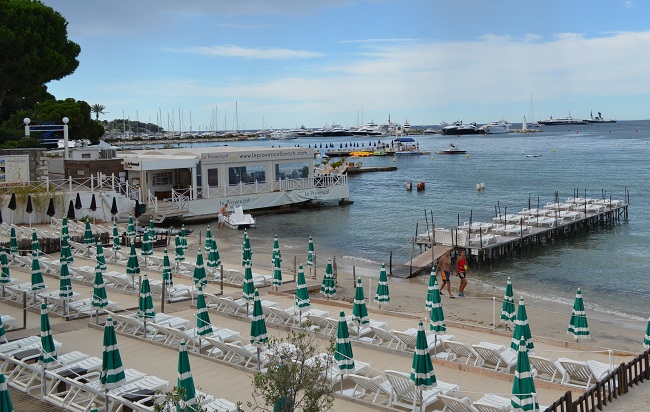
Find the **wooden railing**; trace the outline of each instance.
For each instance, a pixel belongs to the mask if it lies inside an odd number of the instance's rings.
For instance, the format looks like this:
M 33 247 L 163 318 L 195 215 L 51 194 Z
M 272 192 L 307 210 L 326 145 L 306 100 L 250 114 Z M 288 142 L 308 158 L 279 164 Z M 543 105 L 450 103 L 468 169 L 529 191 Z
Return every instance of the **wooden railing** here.
M 572 391 L 567 391 L 563 396 L 548 407 L 545 412 L 590 412 L 601 411 L 610 403 L 622 396 L 624 396 L 633 385 L 637 385 L 645 380 L 650 379 L 650 349 L 644 352 L 628 363 L 622 363 L 610 373 L 591 387 L 583 394 L 574 401 L 572 398 Z

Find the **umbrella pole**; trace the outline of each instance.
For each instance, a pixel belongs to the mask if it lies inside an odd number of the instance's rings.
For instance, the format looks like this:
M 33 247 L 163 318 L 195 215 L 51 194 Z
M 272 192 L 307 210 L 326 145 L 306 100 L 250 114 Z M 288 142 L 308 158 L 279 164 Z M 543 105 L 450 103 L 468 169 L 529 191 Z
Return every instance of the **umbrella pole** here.
M 260 357 L 260 348 L 258 345 L 257 350 L 257 366 L 258 372 L 261 371 Z
M 438 336 L 436 332 L 434 340 L 434 357 L 438 356 L 437 355 L 437 336 Z

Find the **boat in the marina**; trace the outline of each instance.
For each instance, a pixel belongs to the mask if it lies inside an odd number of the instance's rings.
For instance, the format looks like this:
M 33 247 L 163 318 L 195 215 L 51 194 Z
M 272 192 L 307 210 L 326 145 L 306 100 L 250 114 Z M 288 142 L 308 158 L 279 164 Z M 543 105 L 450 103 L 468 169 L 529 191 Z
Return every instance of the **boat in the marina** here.
M 163 228 L 155 227 L 153 230 L 156 235 L 172 235 L 170 236 L 182 235 L 182 229 L 178 229 L 170 227 L 171 228 Z M 147 229 L 151 234 L 151 229 L 148 225 L 146 226 L 139 226 L 135 227 L 136 233 L 144 233 Z M 194 230 L 189 228 L 185 230 L 185 234 L 191 234 Z
M 405 122 L 402 126 L 402 129 L 404 133 L 404 134 L 408 135 L 411 129 L 411 126 L 407 118 Z
M 479 127 L 478 129 L 481 133 L 488 134 L 505 134 L 510 132 L 510 124 L 506 121 L 502 119 L 496 122 L 491 122 Z
M 466 135 L 477 134 L 481 133 L 475 123 L 464 124 L 462 121 L 457 121 L 452 124 L 446 126 L 441 129 L 441 133 L 444 135 Z
M 363 126 L 359 128 L 351 130 L 350 129 L 350 133 L 355 136 L 382 136 L 385 134 L 385 130 L 383 126 L 377 124 L 372 121 L 367 123 Z
M 588 122 L 584 120 L 578 119 L 573 118 L 570 113 L 565 117 L 555 118 L 555 119 L 551 116 L 546 119 L 538 121 L 539 124 L 546 125 L 568 125 L 587 124 Z
M 255 227 L 256 223 L 255 219 L 253 218 L 251 214 L 245 214 L 241 206 L 235 206 L 234 211 L 227 216 L 224 221 L 225 225 L 232 229 L 238 229 L 251 228 Z
M 590 118 L 585 120 L 585 122 L 594 124 L 599 123 L 616 123 L 616 120 L 610 119 L 603 119 L 602 114 L 599 110 L 598 115 L 599 116 L 594 117 L 592 113 L 590 113 Z
M 452 143 L 450 143 L 447 149 L 438 151 L 438 154 L 452 155 L 459 154 L 464 154 L 468 153 L 464 150 L 459 149 Z

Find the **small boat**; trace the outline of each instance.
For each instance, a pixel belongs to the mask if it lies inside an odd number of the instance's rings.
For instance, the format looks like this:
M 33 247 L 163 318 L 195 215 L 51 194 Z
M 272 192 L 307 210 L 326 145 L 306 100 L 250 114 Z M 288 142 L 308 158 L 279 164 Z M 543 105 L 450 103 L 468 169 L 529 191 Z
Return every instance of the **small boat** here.
M 182 230 L 173 228 L 155 228 L 153 229 L 156 235 L 169 235 L 174 236 L 182 234 Z M 144 226 L 138 226 L 135 228 L 137 233 L 144 233 L 145 229 L 151 230 L 148 225 Z M 185 230 L 185 234 L 191 234 L 194 230 L 189 228 Z
M 439 151 L 438 154 L 452 154 L 450 155 L 457 154 L 464 154 L 468 153 L 464 150 L 461 150 L 456 147 L 453 143 L 449 143 L 448 149 Z
M 255 219 L 249 214 L 244 214 L 241 206 L 235 206 L 234 211 L 227 216 L 224 221 L 225 225 L 232 229 L 238 229 L 251 228 L 255 227 L 256 223 Z
M 540 157 L 543 155 L 541 154 L 526 154 L 525 157 Z

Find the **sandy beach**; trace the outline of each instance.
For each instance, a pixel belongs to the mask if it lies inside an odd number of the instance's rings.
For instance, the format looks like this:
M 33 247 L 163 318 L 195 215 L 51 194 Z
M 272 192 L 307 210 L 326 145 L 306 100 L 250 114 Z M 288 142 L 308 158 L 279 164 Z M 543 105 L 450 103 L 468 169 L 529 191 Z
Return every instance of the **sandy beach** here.
M 593 319 L 588 318 L 592 338 L 577 343 L 566 332 L 572 308 L 542 306 L 533 301 L 525 303 L 536 348 L 536 355 L 553 359 L 564 357 L 584 360 L 593 359 L 616 364 L 625 362 L 644 350 L 642 344 L 645 326 L 614 317 Z M 471 275 L 465 298 L 443 296 L 443 305 L 449 333 L 455 335 L 457 340 L 473 344 L 485 340 L 508 345 L 512 334 L 499 321 L 503 290 L 481 290 L 473 285 Z M 368 296 L 374 296 L 377 277 L 361 275 L 371 318 L 386 321 L 390 329 L 401 330 L 416 327 L 419 320 L 424 320 L 427 316 L 424 305 L 427 289 L 428 275 L 408 280 L 389 279 L 391 302 L 380 309 Z M 446 381 L 458 383 L 465 395 L 474 398 L 481 392 L 508 393 L 511 382 L 485 378 L 484 386 L 477 386 L 466 373 L 453 367 L 454 363 L 435 359 L 437 374 Z M 323 300 L 319 293 L 312 294 L 314 306 L 329 312 L 331 317 L 336 317 L 340 309 L 351 315 L 351 304 L 354 292 L 352 271 L 340 266 L 337 273 L 337 296 L 329 302 Z M 270 287 L 259 288 L 263 298 L 278 301 L 282 308 L 291 306 L 293 301 L 293 252 L 283 251 L 283 273 L 285 282 L 278 293 Z M 224 236 L 217 230 L 213 230 L 224 267 L 237 268 L 241 267 L 241 245 L 231 231 Z M 389 369 L 407 370 L 410 364 L 409 353 L 394 358 L 360 345 L 354 350 L 380 370 Z M 606 408 L 612 411 L 642 410 L 648 402 L 647 382 Z M 270 274 L 271 249 L 263 250 L 253 245 L 254 273 Z M 133 294 L 114 293 L 109 290 L 109 299 L 116 301 L 121 308 L 133 308 L 137 303 Z M 192 262 L 196 260 L 199 238 L 198 233 L 188 237 L 187 261 Z M 564 392 L 550 389 L 545 392 L 540 391 L 540 401 L 545 405 L 558 398 Z M 178 313 L 191 319 L 194 311 L 189 302 L 173 304 Z M 67 349 L 89 350 L 84 344 L 72 342 L 80 335 L 70 335 L 70 342 L 62 337 Z M 225 325 L 243 331 L 242 336 L 246 336 L 247 323 L 226 318 Z M 307 270 L 308 282 L 312 287 L 319 284 L 325 269 L 319 262 L 316 279 L 311 279 Z M 19 308 L 2 303 L 2 314 L 9 314 L 19 319 Z M 241 297 L 241 289 L 225 285 L 224 294 L 235 297 Z M 89 296 L 91 288 L 75 283 L 73 288 L 83 296 Z M 191 277 L 176 274 L 174 282 L 191 285 Z M 27 327 L 31 329 L 38 328 L 38 317 L 31 314 Z M 211 282 L 206 291 L 216 294 L 220 288 L 219 282 Z M 92 265 L 92 259 L 76 258 L 75 265 Z M 337 400 L 337 410 L 356 410 L 347 408 L 348 402 Z M 28 281 L 30 275 L 25 271 L 14 271 L 24 281 Z M 57 284 L 55 278 L 49 276 L 45 278 L 51 289 Z M 452 293 L 457 294 L 458 278 L 453 278 Z M 150 270 L 149 277 L 158 279 L 159 273 Z M 246 393 L 239 391 L 236 399 L 246 399 Z M 125 270 L 109 262 L 110 270 Z M 63 324 L 63 319 L 54 319 L 54 324 Z M 155 254 L 161 256 L 162 250 L 156 249 Z M 38 226 L 43 230 L 52 230 L 45 226 Z M 170 256 L 173 260 L 173 249 L 169 248 Z M 167 379 L 174 380 L 171 373 Z

